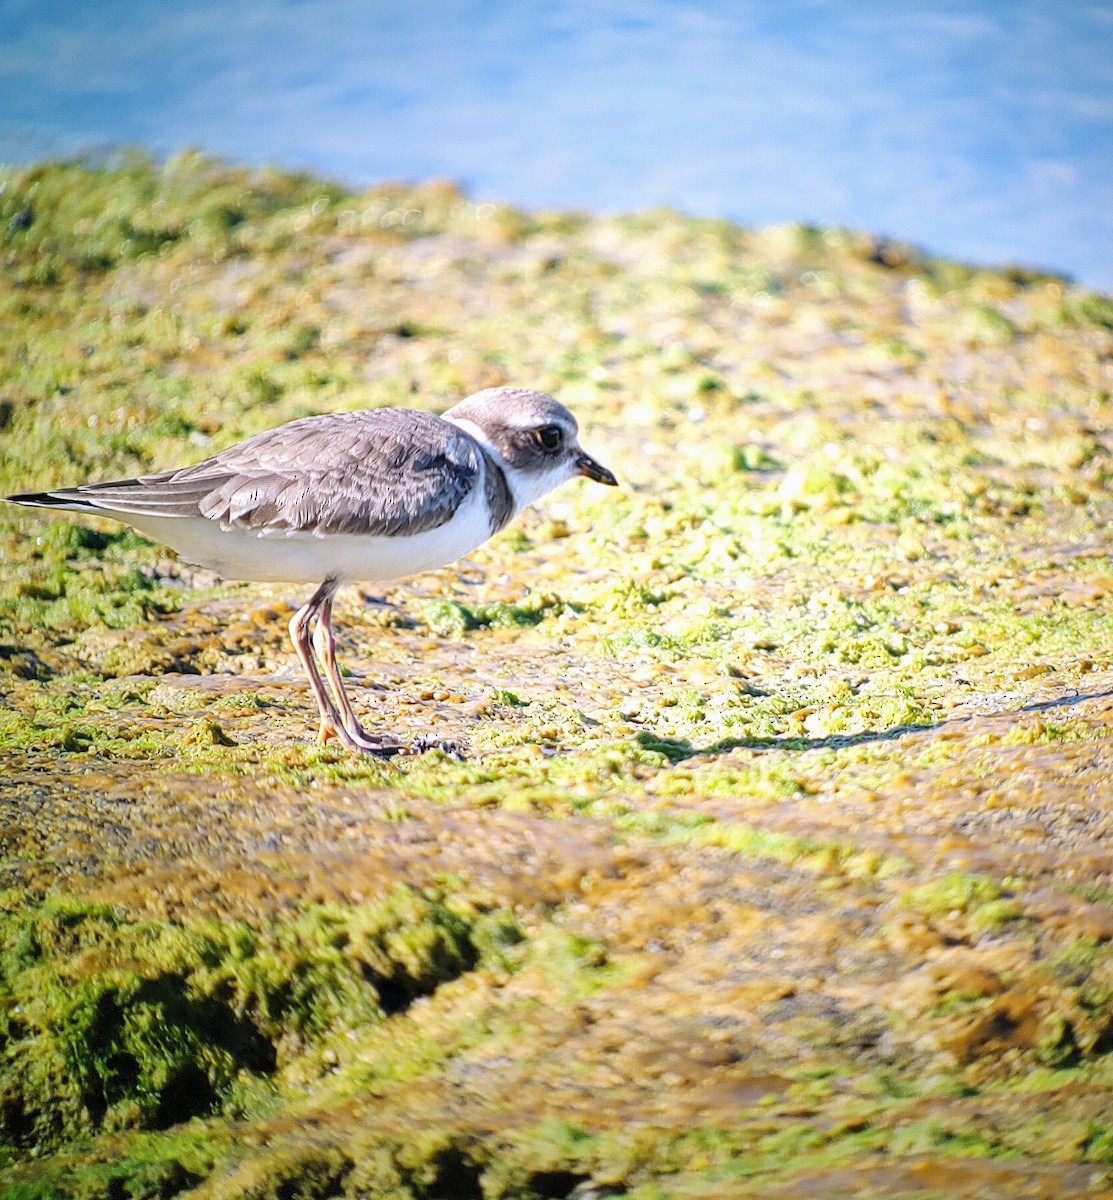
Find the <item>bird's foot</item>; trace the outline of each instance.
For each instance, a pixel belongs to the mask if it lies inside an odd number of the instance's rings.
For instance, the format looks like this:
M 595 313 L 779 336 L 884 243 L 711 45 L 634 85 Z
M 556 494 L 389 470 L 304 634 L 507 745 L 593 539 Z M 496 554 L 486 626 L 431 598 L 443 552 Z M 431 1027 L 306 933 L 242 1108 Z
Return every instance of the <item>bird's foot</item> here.
M 390 733 L 378 734 L 369 733 L 357 725 L 354 730 L 331 724 L 319 732 L 318 741 L 322 743 L 333 737 L 347 749 L 372 756 L 387 759 L 397 756 L 415 756 L 430 750 L 437 750 L 458 761 L 463 761 L 464 755 L 459 744 L 450 740 L 421 735 L 408 742 Z
M 331 723 L 323 723 L 316 739 L 319 744 L 327 744 L 331 739 L 350 751 L 386 759 L 408 752 L 407 744 L 389 734 L 369 734 L 358 726 L 353 730 Z

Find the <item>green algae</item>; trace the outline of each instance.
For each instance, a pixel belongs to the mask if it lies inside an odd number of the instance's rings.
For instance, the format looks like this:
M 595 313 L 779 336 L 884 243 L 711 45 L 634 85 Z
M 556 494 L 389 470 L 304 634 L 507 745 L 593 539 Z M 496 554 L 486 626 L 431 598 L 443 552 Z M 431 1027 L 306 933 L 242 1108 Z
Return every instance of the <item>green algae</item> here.
M 0 488 L 14 492 L 168 467 L 306 413 L 385 403 L 441 408 L 468 391 L 507 381 L 553 390 L 580 416 L 585 443 L 624 479 L 623 493 L 573 483 L 481 550 L 461 569 L 386 592 L 387 608 L 342 601 L 339 625 L 357 702 L 392 726 L 466 739 L 468 762 L 435 753 L 390 766 L 307 744 L 312 705 L 284 680 L 295 589 L 222 586 L 115 525 L 0 513 L 0 738 L 15 797 L 3 824 L 5 872 L 52 892 L 12 892 L 4 923 L 4 1195 L 51 1196 L 559 1196 L 590 1188 L 641 1197 L 762 1193 L 885 1164 L 884 1195 L 1019 1194 L 1017 1179 L 1062 1166 L 1046 1194 L 1088 1195 L 1108 1162 L 1108 867 L 1100 853 L 1104 794 L 1108 783 L 1110 390 L 1109 299 L 1048 276 L 951 264 L 867 234 L 800 226 L 755 231 L 664 211 L 604 218 L 479 206 L 445 183 L 352 192 L 309 176 L 250 171 L 184 154 L 161 166 L 127 154 L 100 167 L 71 163 L 4 171 L 0 202 L 5 277 L 0 289 Z M 184 888 L 183 917 L 83 899 L 120 870 L 153 872 L 148 905 L 177 861 L 229 890 L 213 905 Z M 427 858 L 440 880 L 429 893 L 390 891 Z M 50 814 L 72 795 L 92 797 L 96 816 Z M 162 848 L 174 818 L 203 842 Z M 246 872 L 249 911 L 220 912 Z M 484 815 L 493 840 L 450 846 Z M 478 879 L 506 896 L 467 902 Z M 171 799 L 170 780 L 186 776 L 190 799 Z
M 980 876 L 951 874 L 910 890 L 903 895 L 902 903 L 928 917 L 951 916 L 964 916 L 977 930 L 991 930 L 1005 923 L 1019 919 L 1022 915 L 1022 909 L 1000 882 Z
M 203 921 L 188 925 L 129 920 L 112 908 L 57 895 L 31 907 L 26 896 L 5 895 L 0 1010 L 6 1054 L 0 1085 L 4 1138 L 11 1147 L 53 1148 L 82 1133 L 130 1128 L 163 1129 L 192 1117 L 237 1112 L 233 1100 L 247 1077 L 272 1077 L 308 1044 L 380 1021 L 509 945 L 518 934 L 509 914 L 484 914 L 463 898 L 447 902 L 402 890 L 380 902 L 349 907 L 311 907 L 296 916 L 259 927 Z
M 27 1165 L 12 1174 L 5 1182 L 5 1195 L 17 1200 L 107 1200 L 115 1195 L 137 1200 L 160 1200 L 183 1193 L 203 1180 L 213 1169 L 220 1157 L 228 1148 L 229 1138 L 213 1130 L 191 1125 L 171 1132 L 127 1135 L 122 1153 L 69 1160 L 48 1160 Z
M 482 605 L 466 605 L 458 601 L 445 599 L 426 601 L 421 608 L 421 616 L 429 629 L 441 636 L 461 636 L 468 632 L 488 628 L 518 628 L 535 626 L 551 614 L 559 614 L 565 607 L 560 598 L 549 594 L 528 594 L 518 603 L 495 602 Z

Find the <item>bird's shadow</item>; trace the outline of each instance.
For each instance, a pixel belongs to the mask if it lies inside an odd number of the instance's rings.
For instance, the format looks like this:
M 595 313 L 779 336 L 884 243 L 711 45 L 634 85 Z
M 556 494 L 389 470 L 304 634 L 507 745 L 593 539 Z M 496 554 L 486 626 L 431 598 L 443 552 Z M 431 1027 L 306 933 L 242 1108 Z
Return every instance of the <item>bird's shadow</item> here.
M 905 724 L 885 730 L 833 735 L 817 738 L 786 735 L 767 737 L 724 738 L 704 746 L 695 746 L 689 740 L 661 737 L 647 731 L 638 734 L 634 740 L 640 748 L 656 751 L 675 763 L 699 757 L 713 758 L 736 749 L 762 750 L 805 751 L 824 749 L 842 749 L 860 745 L 899 740 L 912 735 L 928 733 L 943 728 L 958 728 L 979 718 L 1026 714 L 1073 706 L 1085 702 L 1113 697 L 1113 689 L 1089 693 L 1081 693 L 1023 705 L 1016 709 L 993 713 L 976 713 L 932 723 Z

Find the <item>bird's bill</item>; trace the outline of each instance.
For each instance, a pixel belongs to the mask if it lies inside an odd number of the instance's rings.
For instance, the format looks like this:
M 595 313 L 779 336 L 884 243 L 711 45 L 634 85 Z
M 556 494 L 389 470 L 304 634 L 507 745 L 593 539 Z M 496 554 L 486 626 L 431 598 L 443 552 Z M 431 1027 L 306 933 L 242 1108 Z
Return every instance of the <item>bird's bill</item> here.
M 582 450 L 576 459 L 576 465 L 578 473 L 600 483 L 610 486 L 617 486 L 618 481 L 612 472 L 603 466 Z

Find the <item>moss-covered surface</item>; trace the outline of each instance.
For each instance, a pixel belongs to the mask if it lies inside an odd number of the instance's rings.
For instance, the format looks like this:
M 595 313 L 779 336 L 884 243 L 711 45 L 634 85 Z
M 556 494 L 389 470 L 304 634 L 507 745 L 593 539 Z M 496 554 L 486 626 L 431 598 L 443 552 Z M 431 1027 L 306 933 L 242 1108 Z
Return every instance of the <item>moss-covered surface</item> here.
M 577 480 L 456 568 L 339 604 L 341 655 L 366 724 L 466 742 L 466 762 L 434 753 L 388 765 L 310 744 L 313 710 L 284 634 L 297 589 L 224 584 L 110 522 L 76 523 L 12 509 L 0 513 L 0 1038 L 0 1195 L 24 1200 L 594 1197 L 1081 1197 L 1113 1194 L 1113 505 L 1113 302 L 1051 277 L 959 266 L 864 234 L 796 227 L 754 230 L 662 212 L 606 219 L 478 206 L 443 183 L 351 194 L 317 179 L 240 171 L 185 155 L 158 169 L 141 160 L 9 170 L 0 183 L 0 490 L 25 490 L 178 465 L 298 414 L 387 403 L 440 409 L 477 388 L 508 381 L 556 393 L 581 417 L 584 444 L 623 479 L 620 493 Z

